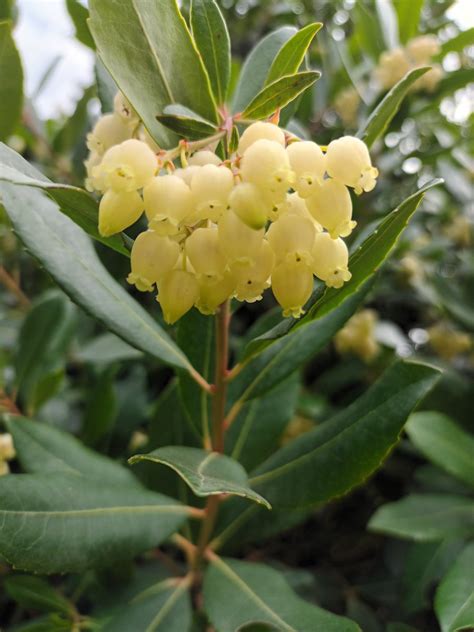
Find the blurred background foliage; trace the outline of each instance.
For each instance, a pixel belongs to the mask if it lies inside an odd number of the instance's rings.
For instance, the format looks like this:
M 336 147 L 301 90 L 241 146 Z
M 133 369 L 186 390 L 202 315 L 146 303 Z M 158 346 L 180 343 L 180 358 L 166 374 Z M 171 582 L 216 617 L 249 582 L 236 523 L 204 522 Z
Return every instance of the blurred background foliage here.
M 266 559 L 281 568 L 299 593 L 359 622 L 364 632 L 424 630 L 455 630 L 440 619 L 442 590 L 433 601 L 434 588 L 444 576 L 455 576 L 473 553 L 466 544 L 473 531 L 462 531 L 447 514 L 427 521 L 440 523 L 435 535 L 422 518 L 430 515 L 430 499 L 472 498 L 472 434 L 474 430 L 474 333 L 473 172 L 474 28 L 463 30 L 447 16 L 455 0 L 222 0 L 221 5 L 231 31 L 235 78 L 250 50 L 269 32 L 286 25 L 301 27 L 316 20 L 325 23 L 311 50 L 309 65 L 322 71 L 322 78 L 298 103 L 288 127 L 295 134 L 324 144 L 343 134 L 354 133 L 384 95 L 373 78 L 381 54 L 419 34 L 436 34 L 442 48 L 434 61 L 442 65 L 444 75 L 433 92 L 411 92 L 372 154 L 381 176 L 376 190 L 359 201 L 354 214 L 360 226 L 353 249 L 398 202 L 436 175 L 444 178 L 445 186 L 430 190 L 392 257 L 379 274 L 366 306 L 334 341 L 305 366 L 296 382 L 286 386 L 287 417 L 281 420 L 277 440 L 282 443 L 322 423 L 366 389 L 397 356 L 424 359 L 444 369 L 442 380 L 407 425 L 407 434 L 376 476 L 348 497 L 297 519 L 298 524 L 272 539 L 256 528 L 239 551 L 250 559 Z M 78 436 L 86 445 L 121 461 L 146 443 L 165 444 L 171 420 L 183 420 L 170 370 L 128 346 L 77 309 L 24 251 L 0 209 L 0 410 L 25 414 Z M 1 77 L 0 138 L 52 179 L 81 186 L 84 177 L 85 137 L 100 112 L 110 110 L 114 89 L 100 64 L 96 64 L 94 82 L 85 87 L 70 116 L 40 117 L 35 105 L 62 61 L 56 57 L 30 93 L 22 95 L 22 62 L 13 44 L 19 9 L 13 0 L 0 1 L 1 28 L 13 26 L 10 50 L 0 51 Z M 131 568 L 77 577 L 53 577 L 50 583 L 37 579 L 36 593 L 47 595 L 41 603 L 30 600 L 6 565 L 0 565 L 0 576 L 5 588 L 0 594 L 0 620 L 9 630 L 70 630 L 78 609 L 86 614 L 108 603 L 111 590 L 123 590 L 132 573 Z M 268 292 L 262 302 L 239 306 L 233 325 L 233 351 L 237 353 L 250 326 L 255 331 L 272 316 L 273 300 Z M 87 8 L 75 0 L 65 1 L 78 40 L 84 47 L 95 48 L 86 24 Z M 96 243 L 98 253 L 117 280 L 126 278 L 127 261 Z M 157 482 L 145 467 L 142 474 L 153 489 Z M 149 299 L 148 309 L 160 320 L 157 304 Z M 29 621 L 32 614 L 43 613 L 34 625 Z

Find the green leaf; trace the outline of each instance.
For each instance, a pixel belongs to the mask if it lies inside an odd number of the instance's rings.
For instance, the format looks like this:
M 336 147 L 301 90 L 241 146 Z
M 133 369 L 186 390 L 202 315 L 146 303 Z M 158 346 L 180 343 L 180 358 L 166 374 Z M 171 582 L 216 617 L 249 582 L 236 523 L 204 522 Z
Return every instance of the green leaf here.
M 96 86 L 92 85 L 84 90 L 82 97 L 79 100 L 73 113 L 55 135 L 53 141 L 53 150 L 59 154 L 68 152 L 71 153 L 80 145 L 81 150 L 87 151 L 84 145 L 84 136 L 88 130 L 89 122 L 89 104 L 92 98 L 96 96 Z
M 205 138 L 214 134 L 217 129 L 215 125 L 201 117 L 190 109 L 180 105 L 170 105 L 165 107 L 162 114 L 157 115 L 157 120 L 163 125 L 177 134 L 191 140 Z
M 461 630 L 474 628 L 474 591 L 473 584 L 474 552 L 474 543 L 470 543 L 462 552 L 451 569 L 438 587 L 435 597 L 434 606 L 441 628 L 441 632 L 456 632 Z
M 218 453 L 185 446 L 169 446 L 155 450 L 148 454 L 135 455 L 128 460 L 132 464 L 142 461 L 151 461 L 172 468 L 189 486 L 196 495 L 203 497 L 220 494 L 226 494 L 240 496 L 256 502 L 265 506 L 269 509 L 271 508 L 267 501 L 249 487 L 247 474 L 242 466 L 231 458 Z
M 23 73 L 21 60 L 12 35 L 12 25 L 10 21 L 0 22 L 0 77 L 2 78 L 0 84 L 0 140 L 7 138 L 13 131 L 20 119 L 23 103 Z
M 441 45 L 441 51 L 439 57 L 441 58 L 445 55 L 450 52 L 456 52 L 460 53 L 467 47 L 474 45 L 474 26 L 465 30 L 463 30 L 455 37 L 448 40 Z
M 385 132 L 393 118 L 398 111 L 403 100 L 409 91 L 410 87 L 423 75 L 431 68 L 428 66 L 413 69 L 406 74 L 386 95 L 359 130 L 356 135 L 364 141 L 369 148 Z
M 87 400 L 83 416 L 82 429 L 82 438 L 85 444 L 92 446 L 97 446 L 103 437 L 110 433 L 118 413 L 118 408 L 117 395 L 115 387 L 115 379 L 118 368 L 115 364 L 105 368 L 95 376 L 94 383 L 87 396 Z
M 391 0 L 376 0 L 375 4 L 378 20 L 380 24 L 383 36 L 387 50 L 391 50 L 399 45 L 399 31 L 397 14 Z
M 47 474 L 68 474 L 95 480 L 105 484 L 126 487 L 141 488 L 140 484 L 130 470 L 125 468 L 111 459 L 87 448 L 79 441 L 70 434 L 55 428 L 43 422 L 34 421 L 18 416 L 4 416 L 7 429 L 12 435 L 18 459 L 24 471 L 28 473 Z
M 21 395 L 23 403 L 27 409 L 36 409 L 38 390 L 42 380 L 62 369 L 65 363 L 65 357 L 75 332 L 76 318 L 76 310 L 70 302 L 61 292 L 53 291 L 46 294 L 36 302 L 28 313 L 20 330 L 14 361 L 16 376 L 15 384 Z
M 87 22 L 88 22 L 89 13 L 88 9 L 77 0 L 66 0 L 66 6 L 71 19 L 75 28 L 75 37 L 83 44 L 95 51 L 95 45 Z
M 262 39 L 249 54 L 242 68 L 237 85 L 235 89 L 232 107 L 232 112 L 241 112 L 250 102 L 263 88 L 270 68 L 278 52 L 287 40 L 289 40 L 297 31 L 295 27 L 285 26 L 271 33 Z
M 43 574 L 75 572 L 94 567 L 109 566 L 118 560 L 126 560 L 159 544 L 182 525 L 188 513 L 187 508 L 176 501 L 160 494 L 127 486 L 106 485 L 99 481 L 94 485 L 84 485 L 84 479 L 76 475 L 38 474 L 6 475 L 0 479 L 0 517 L 2 521 L 2 529 L 0 533 L 0 553 L 14 568 Z
M 286 42 L 279 51 L 274 60 L 268 73 L 265 84 L 270 84 L 282 77 L 296 73 L 300 68 L 304 60 L 306 54 L 315 36 L 322 26 L 322 23 L 317 22 L 308 25 L 301 29 Z
M 24 608 L 42 612 L 59 612 L 70 616 L 73 610 L 72 605 L 59 593 L 44 580 L 38 577 L 23 575 L 12 575 L 6 577 L 4 581 L 5 590 L 10 597 L 19 605 Z
M 94 198 L 86 191 L 74 186 L 52 183 L 14 151 L 0 143 L 0 182 L 8 182 L 14 184 L 43 190 L 58 203 L 62 212 L 71 219 L 95 240 L 124 255 L 129 257 L 129 251 L 124 245 L 123 239 L 118 235 L 103 238 L 98 231 L 98 205 Z
M 358 399 L 327 422 L 284 446 L 257 469 L 250 479 L 251 485 L 268 499 L 275 508 L 301 508 L 314 506 L 346 493 L 354 487 L 364 482 L 379 466 L 399 439 L 399 435 L 410 412 L 433 386 L 438 376 L 438 370 L 423 364 L 397 362 L 388 369 L 377 382 Z M 337 462 L 344 466 L 336 467 Z
M 104 65 L 101 60 L 97 57 L 94 68 L 94 72 L 96 83 L 98 96 L 101 103 L 101 107 L 102 113 L 112 112 L 114 108 L 114 99 L 118 89 L 117 85 Z
M 424 0 L 412 0 L 409 2 L 405 2 L 401 1 L 395 2 L 395 7 L 398 16 L 399 34 L 401 44 L 406 44 L 406 42 L 417 34 L 420 20 L 421 12 L 424 2 Z
M 128 360 L 135 360 L 143 357 L 143 353 L 132 347 L 116 336 L 110 333 L 106 333 L 88 341 L 77 350 L 74 356 L 76 360 L 80 362 L 101 365 Z
M 359 626 L 350 620 L 333 614 L 303 600 L 295 594 L 281 573 L 264 565 L 212 556 L 209 566 L 205 573 L 203 591 L 205 610 L 213 626 L 221 632 L 235 632 L 252 623 L 267 624 L 283 632 L 296 632 L 306 630 L 320 630 L 326 632 L 360 632 Z
M 474 487 L 474 438 L 464 431 L 448 417 L 438 412 L 418 412 L 410 417 L 406 427 L 407 432 L 412 442 L 429 460 L 460 480 Z
M 380 27 L 374 9 L 375 8 L 372 4 L 369 9 L 362 1 L 357 1 L 351 12 L 351 16 L 354 22 L 354 32 L 355 36 L 358 41 L 361 50 L 371 56 L 374 61 L 378 60 L 379 55 L 383 52 L 385 48 Z
M 190 369 L 189 362 L 176 345 L 155 321 L 110 275 L 98 258 L 90 241 L 83 231 L 59 211 L 58 206 L 38 190 L 4 183 L 0 185 L 3 205 L 12 222 L 14 229 L 26 247 L 44 266 L 54 279 L 72 299 L 114 333 L 136 348 L 173 365 Z
M 190 20 L 194 39 L 204 62 L 217 103 L 222 106 L 225 102 L 230 79 L 231 59 L 231 43 L 226 23 L 216 0 L 192 0 Z
M 262 119 L 268 117 L 279 109 L 283 108 L 296 98 L 319 79 L 320 75 L 319 71 L 305 71 L 290 75 L 284 76 L 263 88 L 250 103 L 245 109 L 242 114 L 242 119 Z
M 175 144 L 175 136 L 157 122 L 156 115 L 171 103 L 179 103 L 194 110 L 201 116 L 213 122 L 217 122 L 217 114 L 206 70 L 182 15 L 175 0 L 157 3 L 146 0 L 134 0 L 124 3 L 120 0 L 93 0 L 89 3 L 90 17 L 90 26 L 100 57 L 119 87 L 135 108 L 153 138 L 163 147 L 169 147 Z M 136 72 L 138 59 L 141 72 Z
M 125 605 L 118 608 L 111 619 L 107 621 L 101 629 L 102 632 L 186 632 L 191 629 L 192 619 L 192 607 L 187 582 L 181 578 L 171 578 L 157 582 L 136 595 Z
M 371 530 L 402 538 L 418 541 L 434 541 L 446 538 L 467 537 L 474 535 L 474 500 L 462 496 L 431 494 L 420 495 L 414 494 L 406 497 L 399 501 L 382 506 L 372 517 L 368 525 Z

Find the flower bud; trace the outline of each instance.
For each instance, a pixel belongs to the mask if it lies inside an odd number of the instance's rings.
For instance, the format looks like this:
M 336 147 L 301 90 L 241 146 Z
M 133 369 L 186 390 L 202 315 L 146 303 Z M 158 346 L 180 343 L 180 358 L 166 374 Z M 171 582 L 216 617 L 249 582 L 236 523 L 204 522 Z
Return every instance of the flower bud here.
M 139 117 L 137 113 L 129 101 L 121 91 L 118 91 L 114 98 L 114 109 L 115 113 L 119 115 L 126 123 L 133 125 L 137 125 L 139 121 Z
M 313 276 L 309 268 L 302 262 L 297 262 L 293 261 L 281 263 L 274 270 L 272 276 L 272 290 L 275 297 L 282 308 L 284 317 L 292 316 L 298 319 L 304 312 L 303 307 L 310 297 L 313 289 Z
M 270 279 L 275 263 L 275 256 L 268 242 L 264 240 L 261 248 L 253 263 L 241 264 L 237 263 L 232 266 L 232 273 L 235 279 L 235 296 L 239 301 L 254 302 L 262 298 L 263 291 L 270 286 Z
M 316 232 L 313 222 L 308 218 L 299 215 L 287 213 L 283 215 L 275 222 L 270 227 L 267 233 L 267 239 L 273 251 L 276 256 L 277 262 L 289 261 L 306 262 L 307 266 L 311 264 L 311 254 L 314 242 Z
M 197 228 L 187 239 L 185 245 L 186 253 L 195 271 L 199 275 L 222 277 L 226 266 L 226 259 L 221 250 L 220 245 L 217 227 L 210 227 L 208 228 Z
M 414 62 L 421 65 L 427 63 L 436 55 L 440 52 L 441 48 L 437 38 L 435 35 L 428 34 L 412 38 L 407 44 L 406 49 L 408 54 Z
M 331 142 L 328 147 L 326 157 L 327 172 L 333 178 L 354 189 L 357 194 L 373 190 L 376 184 L 376 179 L 378 175 L 378 170 L 372 166 L 368 149 L 364 142 L 355 137 L 350 136 L 346 136 Z
M 295 181 L 294 188 L 302 198 L 308 197 L 314 192 L 314 187 L 323 181 L 325 170 L 325 157 L 322 151 L 318 145 L 311 141 L 301 141 L 290 144 L 287 149 L 287 152 L 292 170 L 295 172 Z
M 131 272 L 128 276 L 127 280 L 130 284 L 134 284 L 139 291 L 152 291 L 155 283 L 158 283 L 163 276 L 172 270 L 178 259 L 180 251 L 179 245 L 174 241 L 167 237 L 161 236 L 152 230 L 148 230 L 139 234 L 133 245 L 131 253 Z
M 306 200 L 307 208 L 315 220 L 328 231 L 332 238 L 335 239 L 340 236 L 349 236 L 356 225 L 356 221 L 352 221 L 352 201 L 348 190 L 341 182 L 331 179 L 327 179 L 315 189 L 314 194 Z
M 268 208 L 263 197 L 261 196 L 260 191 L 253 183 L 245 182 L 235 186 L 232 191 L 229 198 L 229 205 L 232 211 L 249 227 L 258 230 L 266 225 L 268 213 Z
M 227 300 L 233 294 L 235 286 L 234 278 L 230 272 L 226 271 L 220 278 L 212 276 L 210 277 L 202 275 L 198 278 L 199 288 L 199 297 L 196 303 L 196 306 L 202 314 L 207 315 L 215 314 L 219 306 Z
M 98 225 L 99 233 L 104 237 L 110 236 L 124 230 L 136 222 L 142 214 L 144 209 L 143 200 L 137 191 L 125 192 L 127 191 L 117 192 L 111 189 L 107 191 L 100 201 L 99 210 L 99 220 Z
M 258 140 L 263 139 L 276 142 L 285 148 L 285 135 L 282 129 L 272 123 L 259 121 L 250 125 L 243 133 L 239 141 L 238 152 L 241 156 L 254 143 Z
M 213 152 L 208 150 L 201 150 L 194 153 L 188 160 L 188 166 L 204 166 L 210 164 L 217 166 L 221 165 L 223 160 Z
M 220 248 L 229 263 L 233 263 L 237 262 L 243 264 L 254 263 L 262 247 L 264 233 L 264 229 L 255 230 L 244 224 L 236 214 L 232 212 L 226 212 L 221 218 L 218 225 L 218 231 Z
M 275 201 L 279 202 L 284 200 L 287 191 L 291 185 L 294 179 L 294 175 L 291 169 L 288 156 L 284 148 L 278 142 L 262 139 L 253 143 L 246 151 L 241 161 L 241 174 L 243 181 L 253 183 Z
M 199 284 L 194 275 L 189 271 L 175 269 L 170 272 L 161 279 L 159 285 L 159 291 L 157 299 L 161 306 L 165 321 L 169 324 L 173 324 L 192 308 L 194 304 L 199 298 Z
M 94 177 L 101 178 L 107 188 L 111 188 L 117 191 L 135 191 L 144 187 L 151 181 L 157 169 L 157 160 L 155 155 L 145 142 L 134 139 L 130 139 L 107 150 L 100 164 L 92 170 Z
M 174 175 L 166 175 L 156 177 L 143 189 L 144 197 L 145 211 L 151 227 L 161 234 L 176 234 L 184 220 L 189 217 L 193 209 L 191 192 L 189 188 L 182 179 Z
M 95 152 L 101 156 L 110 148 L 121 143 L 126 140 L 131 138 L 132 134 L 132 127 L 117 114 L 107 114 L 99 118 L 92 131 L 87 136 L 87 146 L 91 152 Z
M 3 433 L 5 434 L 0 434 L 0 461 L 6 461 L 11 460 L 16 457 L 16 452 L 14 447 L 12 435 L 8 433 Z
M 349 281 L 352 276 L 348 269 L 348 263 L 349 255 L 347 247 L 342 239 L 332 239 L 328 233 L 323 232 L 316 235 L 313 251 L 313 273 L 329 287 L 339 288 L 343 286 L 344 282 Z
M 223 166 L 218 167 L 212 164 L 208 164 L 203 166 L 193 175 L 191 183 L 191 191 L 195 210 L 190 219 L 191 223 L 209 219 L 214 222 L 217 222 L 224 211 L 226 210 L 229 196 L 233 186 L 234 180 L 232 172 L 227 167 Z

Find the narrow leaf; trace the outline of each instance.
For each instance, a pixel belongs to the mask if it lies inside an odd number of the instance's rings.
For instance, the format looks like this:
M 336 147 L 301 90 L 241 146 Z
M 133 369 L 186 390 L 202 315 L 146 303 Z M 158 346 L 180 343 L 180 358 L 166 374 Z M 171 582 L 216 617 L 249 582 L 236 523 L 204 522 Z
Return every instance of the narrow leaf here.
M 162 114 L 157 115 L 157 119 L 161 124 L 170 129 L 177 134 L 191 140 L 203 138 L 213 135 L 217 129 L 215 125 L 207 121 L 191 110 L 180 105 L 171 105 L 165 107 Z
M 412 0 L 409 2 L 398 1 L 394 3 L 398 16 L 399 34 L 401 44 L 406 44 L 406 42 L 417 34 L 420 20 L 421 12 L 424 2 L 424 0 Z
M 354 22 L 354 34 L 359 44 L 360 49 L 366 54 L 370 55 L 374 61 L 377 61 L 379 56 L 385 48 L 381 31 L 373 6 L 369 8 L 362 0 L 355 3 L 351 12 L 351 16 Z
M 391 0 L 376 0 L 375 7 L 387 50 L 395 49 L 399 44 L 399 39 L 398 18 Z
M 190 20 L 194 39 L 204 62 L 217 103 L 222 106 L 225 102 L 230 78 L 231 60 L 231 43 L 226 23 L 216 0 L 192 0 Z
M 269 116 L 279 109 L 283 108 L 296 98 L 319 79 L 320 75 L 319 71 L 307 71 L 285 76 L 266 86 L 251 102 L 246 108 L 242 114 L 242 118 L 247 119 L 262 119 Z
M 435 611 L 439 620 L 442 632 L 456 632 L 460 630 L 470 629 L 474 627 L 474 593 L 473 580 L 474 558 L 474 543 L 470 543 L 461 553 L 451 569 L 438 587 L 435 597 Z
M 0 479 L 0 517 L 2 521 L 2 529 L 0 533 L 0 553 L 14 568 L 45 574 L 83 571 L 87 568 L 110 565 L 115 561 L 128 559 L 159 544 L 183 524 L 188 510 L 183 505 L 160 494 L 131 487 L 110 486 L 99 482 L 95 485 L 84 485 L 84 480 L 75 475 L 39 474 L 6 475 Z
M 1 79 L 0 86 L 0 140 L 4 140 L 13 132 L 15 127 L 19 121 L 21 115 L 23 102 L 23 73 L 21 60 L 12 35 L 12 25 L 10 21 L 2 21 L 0 24 L 0 75 Z
M 304 60 L 306 54 L 315 36 L 322 26 L 322 23 L 317 22 L 308 25 L 300 30 L 283 45 L 276 56 L 270 68 L 266 81 L 266 85 L 270 84 L 284 76 L 290 75 L 298 72 Z
M 463 30 L 456 36 L 448 40 L 441 45 L 441 51 L 440 56 L 441 58 L 445 55 L 450 52 L 456 52 L 460 53 L 467 47 L 474 45 L 474 26 L 465 30 Z
M 168 446 L 156 450 L 148 454 L 141 454 L 130 458 L 129 462 L 133 464 L 142 461 L 151 461 L 172 468 L 190 487 L 197 496 L 205 497 L 210 495 L 223 494 L 242 496 L 265 506 L 269 509 L 271 508 L 267 501 L 249 487 L 247 474 L 242 466 L 230 457 L 214 452 L 183 446 Z
M 25 575 L 10 575 L 5 578 L 4 583 L 5 589 L 8 595 L 19 605 L 24 608 L 42 612 L 58 612 L 70 616 L 73 610 L 72 605 L 42 578 Z
M 88 22 L 89 13 L 88 9 L 77 0 L 66 0 L 66 6 L 71 19 L 74 25 L 76 38 L 83 44 L 95 51 L 95 45 L 87 22 Z
M 364 141 L 369 148 L 385 131 L 393 118 L 399 109 L 402 102 L 412 85 L 431 68 L 427 66 L 413 69 L 406 74 L 387 94 L 372 113 L 357 133 L 357 136 Z

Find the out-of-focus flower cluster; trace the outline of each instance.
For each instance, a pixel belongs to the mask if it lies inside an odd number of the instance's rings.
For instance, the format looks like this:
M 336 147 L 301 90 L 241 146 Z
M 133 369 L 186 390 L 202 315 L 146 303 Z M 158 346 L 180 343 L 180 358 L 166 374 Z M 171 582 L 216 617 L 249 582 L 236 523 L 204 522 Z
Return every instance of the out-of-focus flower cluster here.
M 352 317 L 348 322 L 335 336 L 335 345 L 338 352 L 342 354 L 351 353 L 360 357 L 363 361 L 368 362 L 372 360 L 378 355 L 380 348 L 375 336 L 375 330 L 378 319 L 377 311 L 369 309 L 364 309 Z
M 8 461 L 14 459 L 16 455 L 15 448 L 14 448 L 12 435 L 8 433 L 3 433 L 5 434 L 0 434 L 0 476 L 7 474 L 10 472 Z
M 375 188 L 378 172 L 372 165 L 367 146 L 357 138 L 346 136 L 333 141 L 325 149 L 310 141 L 301 141 L 287 134 L 274 123 L 260 122 L 249 125 L 241 136 L 237 151 L 224 161 L 207 148 L 192 153 L 184 150 L 194 145 L 183 145 L 181 168 L 176 168 L 167 152 L 162 152 L 141 132 L 139 119 L 125 99 L 118 94 L 115 113 L 101 118 L 87 139 L 91 154 L 87 162 L 88 188 L 103 193 L 99 211 L 99 232 L 107 237 L 131 226 L 145 212 L 149 227 L 136 238 L 131 253 L 131 270 L 128 281 L 142 291 L 158 290 L 158 299 L 167 322 L 174 323 L 194 305 L 204 314 L 212 314 L 228 298 L 251 302 L 261 299 L 263 291 L 270 286 L 285 315 L 299 317 L 313 290 L 313 275 L 331 287 L 339 288 L 352 277 L 348 269 L 348 250 L 342 238 L 349 236 L 356 224 L 352 219 L 352 203 L 349 187 L 358 194 Z
M 432 60 L 440 51 L 440 45 L 435 35 L 423 35 L 411 39 L 405 47 L 398 47 L 382 53 L 374 73 L 376 80 L 383 89 L 389 89 L 404 77 L 406 73 L 415 68 L 428 65 L 433 67 L 412 85 L 412 91 L 422 91 L 433 92 L 436 88 L 443 75 L 442 67 L 437 63 L 432 64 Z

